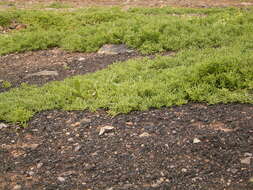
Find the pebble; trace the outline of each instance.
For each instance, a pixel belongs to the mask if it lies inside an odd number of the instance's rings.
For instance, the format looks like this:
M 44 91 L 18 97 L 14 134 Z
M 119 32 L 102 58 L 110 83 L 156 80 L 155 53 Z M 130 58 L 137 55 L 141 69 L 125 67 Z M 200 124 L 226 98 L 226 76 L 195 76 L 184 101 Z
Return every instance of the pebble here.
M 15 185 L 13 189 L 14 190 L 19 190 L 23 187 L 20 185 Z
M 253 155 L 252 153 L 245 153 L 244 156 L 247 157 L 252 157 Z
M 107 44 L 100 48 L 99 52 L 98 50 L 98 54 L 100 54 L 113 55 L 125 53 L 130 53 L 134 51 L 129 49 L 128 49 L 126 45 L 122 44 L 117 45 L 115 44 Z
M 103 135 L 104 133 L 112 131 L 114 128 L 113 126 L 105 126 L 101 128 L 99 134 L 99 136 Z
M 59 75 L 57 71 L 51 71 L 43 70 L 45 71 L 36 72 L 38 73 L 29 74 L 24 78 L 28 78 L 34 76 L 58 76 Z
M 38 163 L 37 166 L 38 170 L 39 169 L 43 166 L 43 163 Z
M 73 138 L 69 138 L 67 141 L 72 142 L 75 140 Z
M 187 173 L 187 169 L 183 168 L 182 169 L 181 171 L 185 173 L 186 171 Z
M 76 152 L 80 150 L 81 148 L 81 146 L 79 145 L 75 147 L 74 151 Z
M 65 182 L 66 179 L 62 177 L 57 177 L 57 180 L 61 182 Z
M 3 123 L 0 123 L 0 130 L 4 128 L 7 128 L 7 125 Z
M 145 132 L 141 134 L 140 133 L 139 137 L 149 137 L 151 135 L 149 133 Z
M 198 138 L 194 138 L 193 143 L 196 144 L 201 142 Z
M 241 159 L 241 164 L 245 164 L 250 165 L 251 161 L 251 158 L 250 157 L 246 157 L 248 158 Z
M 86 59 L 83 57 L 81 57 L 77 60 L 80 61 L 84 61 Z

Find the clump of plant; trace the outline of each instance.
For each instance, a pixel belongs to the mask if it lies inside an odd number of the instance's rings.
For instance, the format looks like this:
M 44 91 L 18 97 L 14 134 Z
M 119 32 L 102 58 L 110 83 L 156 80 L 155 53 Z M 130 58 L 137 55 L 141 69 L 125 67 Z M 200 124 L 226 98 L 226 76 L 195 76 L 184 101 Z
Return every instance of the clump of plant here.
M 8 81 L 2 81 L 1 87 L 4 88 L 9 88 L 13 85 Z

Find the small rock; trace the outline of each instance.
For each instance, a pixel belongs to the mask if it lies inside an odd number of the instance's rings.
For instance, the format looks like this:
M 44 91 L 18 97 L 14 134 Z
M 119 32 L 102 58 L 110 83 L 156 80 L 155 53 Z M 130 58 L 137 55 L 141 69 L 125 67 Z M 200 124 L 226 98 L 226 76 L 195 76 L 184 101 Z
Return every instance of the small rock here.
M 36 72 L 38 73 L 29 74 L 24 78 L 28 78 L 34 76 L 58 76 L 59 75 L 57 71 L 51 71 L 43 70 L 45 71 Z
M 238 172 L 238 169 L 231 169 L 231 171 L 234 175 L 235 174 Z
M 72 142 L 75 140 L 73 138 L 69 138 L 67 141 Z
M 241 164 L 245 164 L 250 165 L 251 161 L 251 158 L 250 157 L 246 157 L 248 158 L 241 159 Z
M 75 147 L 74 151 L 76 152 L 80 150 L 81 148 L 81 146 L 79 145 Z
M 14 190 L 19 190 L 23 187 L 20 185 L 15 185 L 13 189 Z
M 114 55 L 119 54 L 126 53 L 130 53 L 134 51 L 129 49 L 128 49 L 126 45 L 122 44 L 118 45 L 112 44 L 106 44 L 108 45 L 104 45 L 103 48 L 102 46 L 98 52 L 98 54 Z
M 104 133 L 112 131 L 114 128 L 113 126 L 105 126 L 101 128 L 99 134 L 99 136 L 103 135 Z
M 253 155 L 252 153 L 245 153 L 244 156 L 247 157 L 252 157 Z
M 194 138 L 193 143 L 196 144 L 201 142 L 198 138 Z
M 84 61 L 86 59 L 83 57 L 81 57 L 77 60 L 80 61 Z
M 0 130 L 4 128 L 7 128 L 8 126 L 6 124 L 2 123 L 0 123 Z
M 141 134 L 140 133 L 139 137 L 149 137 L 151 135 L 149 133 L 145 132 Z
M 62 177 L 57 177 L 57 180 L 61 182 L 65 182 L 66 179 Z
M 37 166 L 38 170 L 39 169 L 43 166 L 43 163 L 38 163 Z
M 186 171 L 187 173 L 187 169 L 183 168 L 182 169 L 181 171 L 185 173 Z
M 32 176 L 35 174 L 33 171 L 29 171 L 28 173 L 31 177 Z

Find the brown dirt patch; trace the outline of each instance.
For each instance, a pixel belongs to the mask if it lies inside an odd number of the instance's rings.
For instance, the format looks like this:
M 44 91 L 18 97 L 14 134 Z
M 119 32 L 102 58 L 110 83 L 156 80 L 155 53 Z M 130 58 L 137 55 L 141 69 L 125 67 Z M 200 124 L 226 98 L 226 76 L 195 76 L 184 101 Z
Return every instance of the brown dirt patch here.
M 12 87 L 16 87 L 23 83 L 34 84 L 41 85 L 47 82 L 54 80 L 62 80 L 67 77 L 73 76 L 75 75 L 84 74 L 106 68 L 110 64 L 120 61 L 125 61 L 129 59 L 134 58 L 140 57 L 140 54 L 136 52 L 131 53 L 127 53 L 115 55 L 104 55 L 93 53 L 72 53 L 64 51 L 57 49 L 51 50 L 45 50 L 30 52 L 14 54 L 10 54 L 5 56 L 0 56 L 0 80 L 8 81 L 12 83 Z M 56 71 L 59 75 L 39 76 L 30 76 L 41 71 Z M 3 92 L 9 90 L 0 86 L 0 92 Z
M 19 129 L 13 126 L 1 130 L 0 167 L 0 189 L 12 189 L 17 185 L 25 189 L 92 189 L 96 190 L 105 189 L 171 189 L 194 190 L 198 189 L 213 190 L 236 190 L 240 189 L 249 190 L 253 188 L 253 184 L 248 181 L 253 175 L 253 117 L 253 106 L 244 104 L 215 105 L 209 106 L 202 104 L 189 104 L 184 106 L 141 112 L 134 112 L 113 117 L 108 116 L 104 110 L 93 113 L 85 111 L 66 112 L 60 111 L 46 111 L 35 116 L 26 129 Z M 105 126 L 112 126 L 112 129 L 99 135 L 100 129 Z M 251 161 L 247 164 L 241 163 L 244 159 Z M 38 138 L 40 145 L 35 147 L 29 145 L 38 143 Z M 14 151 L 23 153 L 15 157 Z M 201 142 L 193 143 L 195 138 Z M 223 128 L 232 129 L 224 132 Z M 221 125 L 223 129 L 218 129 Z

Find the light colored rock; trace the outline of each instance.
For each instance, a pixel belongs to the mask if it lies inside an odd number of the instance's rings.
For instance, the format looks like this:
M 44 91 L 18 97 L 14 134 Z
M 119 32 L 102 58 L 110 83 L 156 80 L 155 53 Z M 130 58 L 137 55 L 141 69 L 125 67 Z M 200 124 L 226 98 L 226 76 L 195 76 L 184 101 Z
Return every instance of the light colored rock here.
M 4 128 L 7 128 L 8 126 L 6 124 L 2 123 L 0 123 L 0 130 Z
M 29 74 L 24 78 L 28 78 L 34 76 L 58 76 L 59 75 L 57 71 L 51 71 L 43 70 L 45 71 L 36 72 L 38 73 Z
M 104 133 L 112 131 L 114 128 L 113 126 L 105 126 L 101 128 L 99 134 L 99 136 L 103 135 Z
M 197 138 L 194 138 L 193 141 L 194 145 L 195 144 L 202 142 Z
M 57 180 L 61 182 L 65 182 L 67 180 L 65 178 L 61 177 L 57 177 Z
M 74 151 L 77 152 L 81 149 L 81 146 L 79 145 L 75 147 Z
M 145 132 L 141 134 L 140 133 L 139 137 L 149 137 L 151 135 L 149 133 Z
M 79 59 L 78 57 L 78 61 L 84 61 L 86 59 L 84 57 L 80 57 Z
M 252 158 L 249 157 L 241 159 L 241 164 L 245 164 L 250 165 L 251 161 L 251 159 Z
M 98 52 L 98 54 L 114 55 L 118 54 L 129 53 L 133 52 L 133 50 L 127 48 L 127 46 L 123 44 L 118 45 L 112 44 L 109 44 L 102 46 Z
M 244 156 L 247 157 L 252 157 L 253 155 L 252 153 L 245 153 Z
M 39 169 L 43 166 L 43 163 L 38 163 L 37 166 L 38 170 Z
M 15 185 L 13 189 L 14 190 L 19 190 L 23 187 L 20 185 Z

